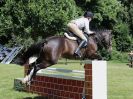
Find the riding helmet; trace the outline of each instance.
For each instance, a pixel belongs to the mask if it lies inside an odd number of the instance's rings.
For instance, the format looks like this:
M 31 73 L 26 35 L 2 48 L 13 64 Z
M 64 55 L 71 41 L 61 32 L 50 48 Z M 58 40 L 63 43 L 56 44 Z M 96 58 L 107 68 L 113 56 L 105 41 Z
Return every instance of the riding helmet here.
M 84 14 L 84 17 L 88 17 L 93 18 L 94 14 L 92 12 L 88 11 L 87 10 Z

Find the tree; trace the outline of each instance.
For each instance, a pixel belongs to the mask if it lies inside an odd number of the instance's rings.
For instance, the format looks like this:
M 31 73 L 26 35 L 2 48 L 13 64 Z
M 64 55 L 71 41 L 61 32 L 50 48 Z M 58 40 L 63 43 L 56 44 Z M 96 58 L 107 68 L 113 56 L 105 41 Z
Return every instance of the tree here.
M 129 20 L 131 30 L 130 34 L 131 32 L 133 38 L 133 3 L 131 4 L 130 5 L 129 12 L 130 22 Z
M 130 27 L 131 21 L 129 20 L 131 20 L 129 16 L 128 9 L 128 7 L 126 6 L 124 6 L 124 2 L 118 1 L 120 0 L 92 0 L 85 6 L 88 7 L 93 11 L 95 15 L 95 18 L 93 22 L 93 29 L 94 27 L 99 28 L 104 28 L 113 30 L 113 34 L 116 40 L 116 49 L 120 51 L 127 51 L 131 49 L 132 39 L 131 41 L 130 32 L 131 28 Z M 88 5 L 93 5 L 91 6 Z M 132 11 L 131 12 L 132 14 Z
M 40 39 L 48 37 L 48 36 L 62 34 L 63 32 L 66 28 L 66 24 L 72 19 L 83 14 L 86 10 L 91 10 L 94 14 L 94 18 L 91 22 L 91 29 L 96 29 L 94 28 L 101 29 L 109 29 L 113 30 L 113 34 L 115 38 L 117 50 L 124 51 L 130 50 L 131 48 L 132 42 L 133 40 L 131 34 L 133 35 L 133 1 L 131 0 L 68 0 L 56 0 L 3 0 L 3 1 L 0 5 L 0 36 L 9 36 L 13 35 L 12 39 L 13 38 L 18 38 L 11 44 L 18 43 L 22 44 L 26 46 L 29 45 L 28 42 L 30 43 L 36 41 L 40 40 Z M 25 44 L 22 43 L 25 42 Z
M 7 0 L 0 8 L 1 8 L 0 17 L 0 35 L 6 35 L 8 34 L 13 35 L 19 38 L 23 38 L 22 40 L 32 39 L 33 40 L 37 40 L 39 36 L 43 38 L 45 38 L 48 36 L 52 35 L 56 35 L 59 33 L 63 32 L 63 31 L 65 28 L 67 22 L 71 19 L 79 15 L 80 10 L 77 10 L 78 8 L 73 0 L 69 0 L 69 2 L 66 0 L 25 0 Z M 17 41 L 16 42 L 17 44 Z

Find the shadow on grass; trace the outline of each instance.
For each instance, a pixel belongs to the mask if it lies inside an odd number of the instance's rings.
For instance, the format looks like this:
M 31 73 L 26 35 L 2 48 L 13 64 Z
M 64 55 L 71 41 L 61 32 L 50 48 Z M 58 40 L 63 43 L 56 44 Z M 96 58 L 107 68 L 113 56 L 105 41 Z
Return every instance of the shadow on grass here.
M 41 96 L 36 96 L 34 97 L 26 97 L 22 99 L 49 99 L 47 97 Z

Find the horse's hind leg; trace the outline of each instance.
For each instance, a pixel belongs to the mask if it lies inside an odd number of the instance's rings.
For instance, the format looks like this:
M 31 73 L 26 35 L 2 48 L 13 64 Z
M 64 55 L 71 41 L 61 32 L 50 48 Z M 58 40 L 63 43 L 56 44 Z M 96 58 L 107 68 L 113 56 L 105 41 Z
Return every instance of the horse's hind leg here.
M 36 75 L 37 71 L 41 70 L 39 69 L 44 69 L 50 66 L 50 65 L 52 65 L 47 62 L 41 62 L 43 63 L 35 64 L 34 64 L 32 69 L 29 69 L 26 76 L 23 80 L 22 82 L 25 84 L 28 83 L 26 84 L 30 85 L 30 83 L 33 77 Z
M 46 59 L 42 61 L 37 60 L 37 64 L 38 62 L 39 64 L 34 65 L 34 71 L 32 77 L 34 77 L 36 75 L 37 71 L 41 70 L 39 69 L 44 69 L 48 67 L 57 63 L 58 59 L 58 57 L 54 58 L 51 58 L 51 60 L 46 60 Z M 31 79 L 32 79 L 32 78 L 31 77 Z
M 40 69 L 44 69 L 52 65 L 56 64 L 59 58 L 60 55 L 58 53 L 55 54 L 55 53 L 53 53 L 51 52 L 52 54 L 47 54 L 47 58 L 46 55 L 43 56 L 42 54 L 42 57 L 39 57 L 36 61 L 35 64 L 33 64 L 34 67 L 32 69 L 29 74 L 25 77 L 25 82 L 30 82 L 32 79 L 36 75 L 37 71 L 39 71 Z M 26 78 L 26 77 L 28 77 Z M 54 54 L 54 55 L 53 54 Z M 45 56 L 45 57 L 44 56 Z M 28 79 L 27 79 L 28 78 Z
M 35 70 L 34 66 L 33 68 L 28 70 L 27 73 L 27 74 L 23 80 L 22 79 L 22 83 L 26 84 L 26 82 L 29 86 L 30 84 L 30 82 L 35 71 Z

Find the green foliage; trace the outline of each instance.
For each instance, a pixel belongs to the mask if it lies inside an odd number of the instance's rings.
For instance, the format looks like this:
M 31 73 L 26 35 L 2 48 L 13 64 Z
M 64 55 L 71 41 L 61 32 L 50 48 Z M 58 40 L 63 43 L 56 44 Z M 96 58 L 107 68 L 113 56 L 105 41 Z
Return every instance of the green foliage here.
M 27 0 L 15 0 L 17 1 L 11 0 L 7 0 L 5 5 L 1 7 L 0 22 L 0 35 L 5 35 L 9 33 L 19 36 L 23 38 L 30 37 L 30 35 L 33 39 L 37 39 L 38 36 L 46 37 L 50 35 L 56 34 L 64 30 L 64 28 L 67 22 L 78 15 L 78 12 L 76 11 L 77 7 L 75 6 L 73 6 L 75 2 L 72 0 L 70 0 L 68 3 L 67 0 L 31 0 L 33 1 Z
M 125 4 L 124 0 L 123 2 L 118 0 L 95 0 L 95 4 L 94 1 L 90 1 L 94 3 L 89 3 L 92 4 L 93 4 L 93 9 L 92 9 L 95 14 L 95 19 L 94 19 L 96 23 L 94 23 L 94 27 L 98 27 L 99 29 L 99 27 L 106 28 L 113 30 L 113 32 L 116 42 L 115 42 L 116 44 L 115 49 L 119 51 L 127 51 L 131 50 L 131 46 L 132 46 L 131 42 L 132 38 L 130 35 L 131 28 L 129 28 L 133 26 L 130 26 L 129 21 L 132 23 L 131 19 L 130 19 L 128 10 L 128 6 L 124 6 Z M 132 10 L 131 8 L 130 10 Z M 132 11 L 131 12 L 132 14 Z
M 122 5 L 119 1 L 115 0 L 96 0 L 96 2 L 94 6 L 93 12 L 95 12 L 95 19 L 97 20 L 98 24 L 95 25 L 98 27 L 106 27 L 112 29 L 113 25 L 117 20 L 117 14 L 123 9 Z
M 2 7 L 4 8 L 0 8 L 0 36 L 3 35 L 7 36 L 5 35 L 9 34 L 10 30 L 12 27 L 12 17 L 7 15 L 9 11 L 8 12 L 8 8 L 4 7 L 6 8 Z
M 26 38 L 22 38 L 21 36 L 16 36 L 14 35 L 9 41 L 9 43 L 5 46 L 11 47 L 18 46 L 22 46 L 26 49 L 30 47 L 30 45 L 31 45 L 36 42 L 30 37 Z
M 97 2 L 97 6 L 96 9 L 97 7 L 97 12 L 100 13 L 101 17 L 101 18 L 98 19 L 101 21 L 103 21 L 103 19 L 113 20 L 116 21 L 116 18 L 117 14 L 121 9 L 121 3 L 116 0 L 98 0 Z
M 118 51 L 128 51 L 132 49 L 133 49 L 133 1 L 129 0 L 68 0 L 56 0 L 3 0 L 0 4 L 0 36 L 4 36 L 6 37 L 10 35 L 13 37 L 9 40 L 9 44 L 7 44 L 11 46 L 16 45 L 23 45 L 26 49 L 31 44 L 38 41 L 39 40 L 44 39 L 49 36 L 58 35 L 62 34 L 66 29 L 66 25 L 70 20 L 82 15 L 87 10 L 91 10 L 94 14 L 94 19 L 90 22 L 91 27 L 100 29 L 103 28 L 109 29 L 113 30 L 114 40 L 115 40 L 113 48 Z M 106 52 L 102 54 L 108 57 L 108 53 L 107 55 Z M 15 36 L 15 41 L 14 39 Z
M 132 44 L 131 37 L 129 35 L 129 31 L 130 33 L 129 29 L 130 31 L 128 24 L 120 22 L 121 23 L 117 23 L 114 27 L 115 37 L 116 45 L 116 49 L 119 51 L 129 51 L 131 48 L 131 44 L 132 46 L 131 42 Z
M 86 2 L 90 2 L 92 0 L 85 0 Z
M 133 37 L 133 3 L 130 5 L 129 11 L 129 15 L 130 19 L 129 21 L 131 30 L 132 30 L 131 34 L 132 34 Z
M 112 51 L 111 60 L 116 60 L 124 62 L 127 62 L 128 58 L 128 54 L 127 53 L 123 53 L 119 51 L 113 50 Z
M 121 51 L 117 51 L 117 46 L 118 46 L 116 42 L 117 42 L 117 38 L 116 40 L 115 37 L 113 37 L 112 42 L 112 50 L 110 59 L 113 60 L 122 61 L 123 62 L 127 62 L 128 56 L 128 54 Z M 122 42 L 121 41 L 121 43 L 122 43 Z
M 111 58 L 111 53 L 110 53 L 105 49 L 104 48 L 100 50 L 99 53 L 102 57 L 104 60 L 110 60 Z

